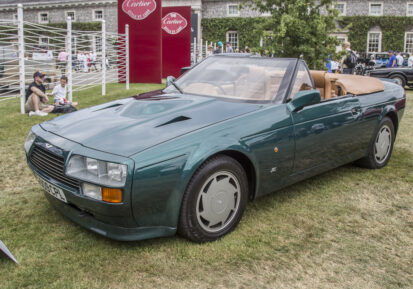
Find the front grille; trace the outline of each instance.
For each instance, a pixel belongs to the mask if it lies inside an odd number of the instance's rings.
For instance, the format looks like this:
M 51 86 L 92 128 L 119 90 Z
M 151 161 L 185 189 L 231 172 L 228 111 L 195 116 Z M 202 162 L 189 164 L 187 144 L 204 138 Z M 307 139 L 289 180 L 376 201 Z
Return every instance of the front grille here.
M 64 173 L 64 158 L 52 153 L 45 149 L 39 146 L 35 145 L 30 156 L 30 162 L 39 170 L 50 177 L 74 189 L 78 190 L 80 185 L 78 181 L 67 177 Z

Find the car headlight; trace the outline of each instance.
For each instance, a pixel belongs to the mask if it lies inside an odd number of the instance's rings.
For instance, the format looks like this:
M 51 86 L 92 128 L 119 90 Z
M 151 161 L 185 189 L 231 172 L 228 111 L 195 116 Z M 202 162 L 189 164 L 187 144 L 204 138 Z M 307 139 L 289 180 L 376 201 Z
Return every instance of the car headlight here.
M 66 171 L 66 175 L 76 178 L 94 183 L 111 187 L 122 187 L 125 185 L 127 173 L 127 165 L 108 162 L 82 156 L 75 155 L 70 158 Z
M 26 154 L 28 153 L 36 137 L 36 135 L 31 131 L 30 131 L 26 138 L 24 145 L 24 148 L 26 152 Z

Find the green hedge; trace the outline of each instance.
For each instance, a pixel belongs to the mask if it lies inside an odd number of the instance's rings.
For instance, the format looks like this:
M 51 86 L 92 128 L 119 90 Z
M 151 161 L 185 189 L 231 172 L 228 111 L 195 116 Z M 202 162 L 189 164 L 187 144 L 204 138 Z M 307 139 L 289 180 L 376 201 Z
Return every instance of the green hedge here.
M 241 18 L 236 17 L 232 18 L 216 18 L 202 19 L 203 40 L 216 42 L 220 41 L 225 42 L 226 40 L 226 31 L 238 31 L 238 36 L 239 48 L 242 49 L 246 46 L 253 47 L 258 47 L 260 40 L 260 35 L 253 32 L 255 25 L 264 22 L 265 18 L 254 17 L 252 18 Z
M 359 51 L 366 51 L 367 45 L 367 37 L 369 29 L 375 26 L 380 26 L 382 33 L 382 51 L 393 50 L 404 51 L 404 44 L 405 32 L 413 28 L 413 17 L 408 17 L 386 16 L 381 17 L 369 16 L 347 16 L 341 17 L 337 20 L 344 30 L 348 30 L 348 38 L 352 45 L 352 49 Z M 261 17 L 243 18 L 234 17 L 236 18 L 218 18 L 202 19 L 203 40 L 216 42 L 226 40 L 226 32 L 232 30 L 237 31 L 239 39 L 239 47 L 242 48 L 246 46 L 255 47 L 259 47 L 260 35 L 254 32 L 255 24 L 264 22 L 265 18 Z
M 413 17 L 407 17 L 385 16 L 381 17 L 367 16 L 349 16 L 340 18 L 338 21 L 343 27 L 347 27 L 349 31 L 348 36 L 352 46 L 352 49 L 359 51 L 366 51 L 367 45 L 367 37 L 369 29 L 375 26 L 380 26 L 382 33 L 382 51 L 394 50 L 403 51 L 404 49 L 405 32 L 413 28 Z

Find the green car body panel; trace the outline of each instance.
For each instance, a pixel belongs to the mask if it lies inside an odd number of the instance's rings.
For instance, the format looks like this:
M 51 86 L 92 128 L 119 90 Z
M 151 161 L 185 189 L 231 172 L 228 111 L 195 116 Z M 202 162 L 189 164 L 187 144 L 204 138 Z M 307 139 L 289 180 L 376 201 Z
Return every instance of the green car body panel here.
M 238 159 L 246 169 L 250 184 L 250 199 L 267 194 L 294 183 L 366 156 L 369 145 L 381 119 L 387 115 L 395 119 L 397 127 L 404 110 L 404 93 L 399 86 L 385 81 L 385 91 L 368 95 L 344 97 L 331 101 L 324 101 L 293 112 L 288 103 L 255 103 L 231 101 L 196 95 L 167 94 L 155 93 L 159 97 L 155 102 L 149 98 L 127 98 L 82 110 L 33 127 L 32 132 L 37 136 L 27 156 L 28 165 L 39 176 L 64 191 L 69 204 L 64 203 L 45 192 L 47 200 L 63 214 L 75 222 L 99 234 L 118 240 L 138 240 L 172 235 L 176 233 L 183 194 L 190 180 L 202 163 L 212 156 L 219 154 L 225 154 Z M 68 187 L 44 173 L 29 160 L 34 146 L 41 146 L 47 143 L 60 150 L 67 166 L 70 156 L 75 154 L 117 163 L 127 164 L 128 171 L 121 204 L 112 204 L 91 199 L 82 195 L 81 191 Z

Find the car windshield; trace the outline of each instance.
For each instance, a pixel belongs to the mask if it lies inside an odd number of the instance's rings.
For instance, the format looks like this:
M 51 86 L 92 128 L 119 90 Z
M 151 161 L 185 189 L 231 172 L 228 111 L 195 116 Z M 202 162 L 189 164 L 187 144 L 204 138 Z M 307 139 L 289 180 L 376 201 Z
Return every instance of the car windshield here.
M 185 93 L 248 101 L 270 101 L 276 98 L 279 99 L 280 92 L 285 93 L 284 87 L 288 87 L 289 82 L 291 77 L 285 77 L 293 70 L 297 60 L 293 59 L 260 58 L 258 57 L 235 57 L 217 56 L 208 58 L 186 73 L 176 81 L 177 86 Z M 171 85 L 165 92 L 172 92 L 175 88 Z

